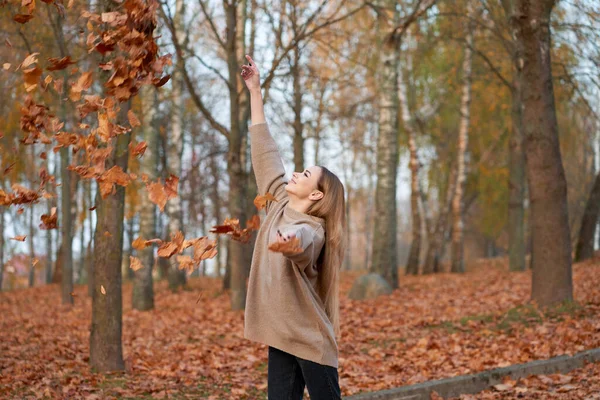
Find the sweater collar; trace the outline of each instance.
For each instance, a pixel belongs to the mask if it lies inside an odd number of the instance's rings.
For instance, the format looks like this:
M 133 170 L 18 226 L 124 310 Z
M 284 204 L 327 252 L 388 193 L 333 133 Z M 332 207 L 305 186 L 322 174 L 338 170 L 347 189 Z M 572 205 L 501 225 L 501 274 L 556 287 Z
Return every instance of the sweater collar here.
M 320 225 L 325 229 L 325 220 L 322 218 L 310 215 L 296 210 L 290 207 L 289 208 L 287 203 L 284 207 L 284 214 L 292 219 L 297 220 L 306 220 L 308 219 Z

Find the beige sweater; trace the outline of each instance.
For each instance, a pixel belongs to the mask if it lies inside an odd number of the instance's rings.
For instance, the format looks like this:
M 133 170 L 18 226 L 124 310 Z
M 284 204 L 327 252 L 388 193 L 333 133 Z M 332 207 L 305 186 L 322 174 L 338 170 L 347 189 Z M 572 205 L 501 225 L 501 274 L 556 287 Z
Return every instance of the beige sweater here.
M 316 291 L 317 271 L 316 262 L 324 244 L 324 220 L 286 207 L 289 199 L 285 190 L 284 169 L 276 144 L 270 134 L 266 123 L 253 125 L 249 128 L 251 140 L 251 156 L 258 187 L 259 194 L 272 193 L 278 201 L 267 203 L 265 218 L 258 233 L 251 265 L 245 313 L 245 338 L 276 348 L 301 358 L 338 368 L 338 350 L 332 325 L 326 314 L 324 305 Z M 275 242 L 277 229 L 284 234 L 295 233 L 301 242 L 303 253 L 292 255 L 268 251 L 268 244 Z

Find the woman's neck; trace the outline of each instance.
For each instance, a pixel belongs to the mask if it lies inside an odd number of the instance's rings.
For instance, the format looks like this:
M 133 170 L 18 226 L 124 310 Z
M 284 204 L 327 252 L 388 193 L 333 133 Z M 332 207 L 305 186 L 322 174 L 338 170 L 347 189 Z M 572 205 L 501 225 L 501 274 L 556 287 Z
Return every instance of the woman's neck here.
M 308 210 L 310 206 L 311 202 L 310 200 L 301 200 L 294 196 L 289 196 L 289 203 L 288 201 L 287 207 L 288 207 L 294 210 L 302 213 L 306 213 Z

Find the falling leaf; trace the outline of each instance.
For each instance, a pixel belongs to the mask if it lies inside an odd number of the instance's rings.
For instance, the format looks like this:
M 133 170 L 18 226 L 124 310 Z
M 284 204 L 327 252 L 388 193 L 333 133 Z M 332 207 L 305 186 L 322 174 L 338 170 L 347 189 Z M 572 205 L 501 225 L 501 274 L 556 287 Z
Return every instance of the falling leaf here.
M 19 215 L 23 214 L 24 210 L 24 208 L 20 208 L 17 210 L 17 214 Z
M 128 110 L 127 115 L 129 122 L 129 123 L 133 128 L 136 127 L 141 126 L 141 123 L 137 117 L 133 112 L 132 110 Z
M 19 236 L 17 236 L 10 239 L 14 240 L 24 242 L 27 236 L 28 235 L 21 235 Z
M 248 222 L 247 220 L 247 228 L 251 230 L 258 230 L 260 227 L 260 218 L 258 215 L 254 215 Z
M 19 23 L 24 24 L 26 23 L 33 18 L 33 15 L 29 14 L 16 14 L 13 18 L 13 20 Z
M 106 291 L 103 285 L 101 285 L 101 292 L 104 296 L 106 293 Z
M 176 197 L 178 189 L 177 188 L 179 180 L 179 178 L 172 174 L 165 180 L 165 192 L 167 196 L 167 199 L 170 199 Z
M 146 186 L 148 193 L 149 198 L 152 202 L 158 206 L 161 212 L 163 212 L 167 201 L 167 195 L 162 184 L 158 182 L 154 182 Z
M 48 61 L 49 61 L 51 65 L 45 69 L 52 71 L 62 70 L 66 68 L 70 65 L 72 64 L 76 64 L 76 62 L 72 61 L 69 56 L 65 56 L 67 57 L 59 58 L 49 58 Z
M 112 237 L 112 234 L 110 232 L 106 231 L 104 233 L 105 238 L 106 237 Z
M 131 256 L 130 257 L 130 267 L 133 271 L 137 271 L 143 268 L 143 264 L 141 262 L 138 258 Z
M 3 69 L 5 70 L 9 70 L 11 66 L 11 64 L 9 63 L 4 63 L 3 65 Z
M 34 52 L 36 53 L 29 54 L 17 68 L 17 69 L 22 68 L 26 68 L 33 64 L 33 63 L 37 63 L 37 57 L 39 54 L 39 52 Z
M 146 242 L 146 240 L 141 237 L 137 237 L 132 243 L 132 248 L 136 249 L 137 250 L 142 250 L 147 247 Z
M 268 192 L 264 195 L 257 195 L 255 199 L 254 200 L 254 205 L 258 208 L 256 209 L 260 210 L 266 207 L 266 203 L 269 201 L 277 201 L 276 198 L 270 193 Z
M 52 206 L 50 215 L 44 214 L 41 217 L 41 221 L 43 222 L 39 225 L 40 229 L 44 230 L 55 229 L 57 228 L 57 220 L 58 222 L 57 208 Z
M 132 156 L 142 156 L 145 152 L 147 148 L 147 142 L 146 144 L 145 140 L 134 145 L 134 143 L 130 143 L 129 147 Z
M 277 242 L 271 243 L 268 247 L 269 250 L 276 252 L 294 254 L 298 254 L 303 252 L 303 250 L 300 246 L 300 239 L 295 237 L 294 237 L 286 242 Z
M 34 267 L 39 263 L 39 259 L 37 258 L 33 258 L 32 262 L 32 266 Z

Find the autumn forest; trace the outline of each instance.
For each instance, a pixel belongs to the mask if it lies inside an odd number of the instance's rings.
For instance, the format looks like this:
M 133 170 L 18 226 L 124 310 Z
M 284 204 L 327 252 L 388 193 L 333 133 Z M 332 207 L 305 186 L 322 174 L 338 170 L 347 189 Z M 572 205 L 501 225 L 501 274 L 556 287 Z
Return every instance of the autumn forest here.
M 286 171 L 286 185 L 310 166 L 325 166 L 343 182 L 344 248 L 335 280 L 339 285 L 339 386 L 344 397 L 476 373 L 600 348 L 600 4 L 594 0 L 280 0 L 0 0 L 0 299 L 0 399 L 151 399 L 156 398 L 267 399 L 267 347 L 243 337 L 253 253 L 270 206 L 282 200 L 257 186 L 251 129 L 257 112 L 242 70 L 258 66 L 265 117 Z M 600 392 L 600 352 L 595 362 L 558 373 L 505 379 L 478 392 L 457 386 L 462 399 L 540 398 L 591 399 Z M 270 244 L 264 251 L 282 258 L 302 242 Z M 433 391 L 426 398 L 458 398 Z

